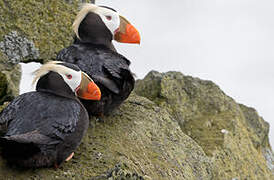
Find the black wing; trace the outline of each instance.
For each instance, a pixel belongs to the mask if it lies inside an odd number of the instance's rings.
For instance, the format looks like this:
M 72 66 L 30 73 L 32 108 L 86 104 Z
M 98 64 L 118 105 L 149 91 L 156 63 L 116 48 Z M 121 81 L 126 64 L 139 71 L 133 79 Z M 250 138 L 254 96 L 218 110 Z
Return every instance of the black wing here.
M 0 135 L 3 134 L 5 134 L 7 130 L 9 122 L 16 117 L 17 110 L 18 112 L 22 106 L 19 106 L 23 103 L 24 103 L 25 98 L 20 98 L 19 96 L 16 98 L 11 102 L 10 102 L 6 108 L 4 108 L 0 114 Z M 21 96 L 24 97 L 24 95 Z
M 81 70 L 88 74 L 95 82 L 102 85 L 107 88 L 115 94 L 124 93 L 125 86 L 130 92 L 133 90 L 135 81 L 133 76 L 129 68 L 130 62 L 123 56 L 111 50 L 101 47 L 99 48 L 91 46 L 86 46 L 79 44 L 75 44 L 71 46 L 60 51 L 57 56 L 57 59 L 63 61 L 75 64 L 79 66 Z
M 21 142 L 26 142 L 40 143 L 44 144 L 62 141 L 68 134 L 75 131 L 76 124 L 79 119 L 80 110 L 80 105 L 76 101 L 44 93 L 34 92 L 30 92 L 22 95 L 17 98 L 8 105 L 7 109 L 5 109 L 1 115 L 0 119 L 7 119 L 9 122 L 7 131 L 4 138 Z M 10 115 L 8 118 L 2 117 L 6 114 Z

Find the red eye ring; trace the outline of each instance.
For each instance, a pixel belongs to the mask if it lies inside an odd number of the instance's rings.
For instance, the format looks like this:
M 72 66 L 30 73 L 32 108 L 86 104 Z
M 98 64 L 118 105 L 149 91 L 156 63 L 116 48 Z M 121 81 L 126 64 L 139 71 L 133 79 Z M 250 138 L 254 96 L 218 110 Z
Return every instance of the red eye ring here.
M 108 21 L 112 20 L 112 17 L 111 16 L 105 16 L 107 20 L 110 20 Z
M 69 79 L 72 79 L 72 75 L 69 74 L 65 76 Z

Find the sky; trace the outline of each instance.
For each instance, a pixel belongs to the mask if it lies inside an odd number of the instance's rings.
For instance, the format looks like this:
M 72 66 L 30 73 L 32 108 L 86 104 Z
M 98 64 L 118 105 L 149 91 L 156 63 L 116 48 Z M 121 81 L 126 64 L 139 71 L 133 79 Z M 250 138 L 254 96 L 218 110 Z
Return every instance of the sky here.
M 149 71 L 156 70 L 161 72 L 174 71 L 179 71 L 184 74 L 215 82 L 226 94 L 238 102 L 254 108 L 258 111 L 259 115 L 263 117 L 266 121 L 270 123 L 270 141 L 273 148 L 274 142 L 274 67 L 274 1 L 270 0 L 166 0 L 137 0 L 133 1 L 123 0 L 96 0 L 97 4 L 110 6 L 117 10 L 120 14 L 124 16 L 139 30 L 142 40 L 141 45 L 115 44 L 119 52 L 132 61 L 131 67 L 132 71 L 136 73 L 139 79 L 143 78 Z M 23 65 L 23 74 L 21 87 L 26 87 L 31 70 L 39 66 L 38 65 Z M 21 92 L 25 92 L 29 89 L 21 89 Z

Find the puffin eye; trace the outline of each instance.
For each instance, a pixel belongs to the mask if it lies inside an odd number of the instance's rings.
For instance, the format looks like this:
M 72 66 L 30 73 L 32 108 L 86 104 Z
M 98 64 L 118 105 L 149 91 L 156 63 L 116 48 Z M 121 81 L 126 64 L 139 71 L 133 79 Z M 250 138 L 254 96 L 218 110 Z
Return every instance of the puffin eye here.
M 65 76 L 69 79 L 72 79 L 72 75 L 68 74 Z
M 111 16 L 105 16 L 107 20 L 110 20 L 108 21 L 112 20 L 112 17 Z

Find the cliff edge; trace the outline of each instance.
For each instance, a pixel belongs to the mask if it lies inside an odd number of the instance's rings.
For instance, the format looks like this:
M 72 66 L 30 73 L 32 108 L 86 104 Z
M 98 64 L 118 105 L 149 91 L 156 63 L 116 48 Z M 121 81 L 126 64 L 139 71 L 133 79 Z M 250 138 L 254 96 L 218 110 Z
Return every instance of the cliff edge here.
M 114 112 L 109 116 L 103 118 L 103 122 L 98 122 L 96 118 L 90 118 L 90 127 L 86 135 L 72 160 L 63 164 L 59 170 L 49 169 L 23 170 L 7 167 L 5 161 L 0 157 L 0 179 L 33 179 L 81 179 L 85 180 L 142 179 L 204 179 L 274 179 L 274 156 L 268 140 L 269 124 L 263 120 L 253 108 L 238 103 L 222 91 L 217 85 L 212 82 L 184 75 L 179 72 L 160 73 L 152 70 L 143 80 L 138 80 L 134 91 L 128 99 Z M 8 1 L 0 0 L 0 24 L 1 28 L 0 37 L 0 110 L 11 100 L 18 95 L 20 76 L 20 62 L 28 62 L 32 61 L 45 62 L 54 57 L 59 50 L 69 44 L 72 39 L 70 27 L 77 10 L 78 2 L 74 1 L 68 3 L 64 1 L 34 1 L 20 0 Z

